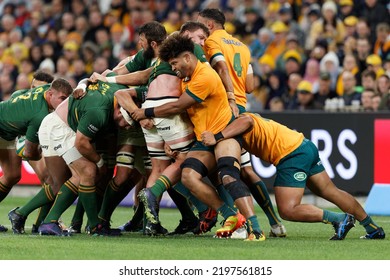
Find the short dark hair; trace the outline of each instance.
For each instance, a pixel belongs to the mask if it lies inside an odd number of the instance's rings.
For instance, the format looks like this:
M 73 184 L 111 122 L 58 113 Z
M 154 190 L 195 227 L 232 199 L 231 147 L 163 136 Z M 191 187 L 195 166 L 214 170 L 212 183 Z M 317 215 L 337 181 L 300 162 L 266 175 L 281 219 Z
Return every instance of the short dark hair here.
M 199 12 L 199 16 L 209 19 L 214 20 L 214 21 L 222 26 L 224 26 L 226 20 L 225 16 L 221 10 L 217 9 L 211 9 L 207 8 Z
M 69 96 L 73 91 L 73 89 L 71 85 L 70 85 L 68 81 L 62 78 L 57 78 L 51 83 L 51 87 L 56 90 L 61 92 L 64 93 Z
M 154 21 L 146 23 L 139 28 L 138 33 L 141 34 L 139 35 L 144 34 L 146 39 L 147 39 L 148 43 L 154 41 L 159 44 L 165 40 L 167 36 L 167 33 L 165 27 L 160 23 L 156 21 Z
M 366 69 L 362 72 L 361 76 L 364 77 L 370 77 L 374 80 L 376 80 L 376 75 L 375 71 L 367 69 Z
M 203 24 L 199 22 L 193 21 L 188 21 L 181 26 L 179 34 L 180 32 L 181 36 L 185 31 L 193 32 L 199 30 L 197 29 L 202 29 L 208 37 L 210 34 L 210 33 L 207 27 Z
M 49 83 L 51 83 L 54 79 L 54 77 L 50 74 L 41 70 L 37 70 L 33 75 L 33 79 L 44 82 Z
M 171 59 L 178 57 L 181 53 L 186 52 L 194 53 L 194 45 L 193 41 L 189 38 L 184 36 L 180 36 L 180 34 L 175 34 L 170 36 L 164 41 L 160 47 L 159 51 L 159 55 L 162 60 L 167 62 Z

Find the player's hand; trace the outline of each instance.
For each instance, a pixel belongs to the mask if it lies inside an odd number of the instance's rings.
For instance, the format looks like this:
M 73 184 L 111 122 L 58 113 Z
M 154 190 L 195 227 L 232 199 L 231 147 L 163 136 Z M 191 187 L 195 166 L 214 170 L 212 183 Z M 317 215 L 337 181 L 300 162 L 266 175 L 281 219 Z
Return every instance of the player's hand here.
M 145 114 L 145 110 L 143 109 L 138 109 L 134 110 L 134 111 L 130 113 L 132 118 L 136 120 L 137 121 L 138 121 L 142 120 L 146 118 Z
M 214 146 L 216 144 L 216 140 L 213 133 L 209 131 L 203 131 L 201 135 L 202 143 L 206 146 Z
M 85 90 L 81 88 L 75 88 L 73 92 L 72 91 L 72 96 L 76 99 L 82 99 L 86 94 L 86 90 Z
M 149 129 L 153 128 L 154 124 L 152 119 L 144 119 L 140 121 L 139 122 L 142 128 L 143 127 L 144 129 L 151 130 Z
M 164 145 L 164 149 L 167 156 L 173 159 L 176 159 L 179 153 L 178 151 L 173 151 L 169 145 L 165 143 Z
M 104 76 L 96 72 L 94 72 L 90 77 L 88 80 L 93 83 L 95 83 L 99 80 L 103 82 L 107 82 L 107 78 Z
M 231 109 L 231 110 L 233 113 L 234 117 L 238 117 L 239 115 L 239 110 L 237 105 L 235 101 L 233 100 L 229 100 L 229 105 Z

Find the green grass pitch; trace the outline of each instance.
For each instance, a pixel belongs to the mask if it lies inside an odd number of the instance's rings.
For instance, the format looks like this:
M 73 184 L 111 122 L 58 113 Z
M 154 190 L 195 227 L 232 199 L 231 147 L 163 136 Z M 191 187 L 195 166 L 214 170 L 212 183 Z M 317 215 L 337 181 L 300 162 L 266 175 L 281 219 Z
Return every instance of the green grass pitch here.
M 344 241 L 328 241 L 329 237 L 333 234 L 333 226 L 320 223 L 295 223 L 284 221 L 288 234 L 288 238 L 269 238 L 264 242 L 245 242 L 241 240 L 223 239 L 213 239 L 213 233 L 218 227 L 213 228 L 213 232 L 200 236 L 196 236 L 188 234 L 183 236 L 150 237 L 137 233 L 126 233 L 120 237 L 92 237 L 85 234 L 74 235 L 70 237 L 38 236 L 30 234 L 32 225 L 37 213 L 33 212 L 26 222 L 26 235 L 13 235 L 7 215 L 10 209 L 25 204 L 28 199 L 24 198 L 7 197 L 0 205 L 0 224 L 6 225 L 10 230 L 5 233 L 0 233 L 0 260 L 7 260 L 390 260 L 390 245 L 389 236 L 384 240 L 362 240 L 358 238 L 365 233 L 364 228 L 357 223 Z M 180 218 L 179 213 L 176 209 L 161 209 L 161 222 L 170 231 L 176 227 Z M 132 216 L 133 212 L 132 208 L 119 207 L 114 214 L 112 220 L 112 226 L 116 227 L 124 223 Z M 386 233 L 390 235 L 390 217 L 384 216 L 373 216 L 374 220 L 383 227 Z M 265 217 L 260 208 L 256 208 L 262 229 L 268 234 L 269 228 Z M 63 221 L 68 225 L 73 213 L 74 205 L 63 214 Z

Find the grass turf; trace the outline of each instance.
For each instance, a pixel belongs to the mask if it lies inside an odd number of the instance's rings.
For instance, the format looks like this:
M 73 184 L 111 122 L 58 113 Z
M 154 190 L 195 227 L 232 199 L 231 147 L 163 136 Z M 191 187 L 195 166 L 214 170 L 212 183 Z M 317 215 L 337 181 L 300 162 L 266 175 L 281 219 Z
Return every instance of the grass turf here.
M 333 226 L 320 223 L 295 223 L 284 221 L 288 234 L 288 238 L 269 238 L 264 242 L 245 242 L 241 240 L 213 239 L 213 233 L 218 227 L 213 228 L 213 232 L 200 236 L 188 235 L 180 236 L 151 237 L 136 233 L 126 233 L 120 237 L 92 237 L 85 234 L 80 234 L 69 237 L 39 236 L 31 235 L 31 227 L 38 212 L 33 212 L 26 221 L 26 235 L 13 235 L 7 215 L 8 211 L 14 207 L 24 205 L 28 199 L 23 198 L 7 197 L 0 205 L 0 224 L 7 226 L 9 230 L 5 233 L 0 233 L 0 259 L 5 260 L 374 260 L 390 260 L 390 242 L 388 238 L 384 240 L 360 240 L 360 236 L 365 234 L 364 228 L 357 222 L 344 241 L 328 241 L 329 237 L 333 234 Z M 175 209 L 161 209 L 161 222 L 170 231 L 176 227 L 180 218 L 179 212 Z M 132 216 L 133 212 L 132 208 L 119 207 L 115 212 L 112 219 L 112 226 L 116 227 L 124 223 Z M 373 216 L 374 220 L 388 233 L 390 229 L 390 217 L 380 216 Z M 269 229 L 266 219 L 260 208 L 256 208 L 262 228 L 268 235 Z M 61 216 L 67 225 L 73 216 L 74 205 Z

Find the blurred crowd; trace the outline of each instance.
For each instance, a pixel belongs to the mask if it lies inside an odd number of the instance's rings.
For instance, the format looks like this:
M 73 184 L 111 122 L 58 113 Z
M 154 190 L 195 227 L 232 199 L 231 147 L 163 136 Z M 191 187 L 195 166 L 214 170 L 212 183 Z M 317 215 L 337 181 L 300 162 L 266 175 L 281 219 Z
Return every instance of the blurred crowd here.
M 124 58 L 138 51 L 138 27 L 147 22 L 155 20 L 163 23 L 168 33 L 178 30 L 184 22 L 197 19 L 198 12 L 205 8 L 218 8 L 224 11 L 226 19 L 225 29 L 250 47 L 257 89 L 248 98 L 248 111 L 319 110 L 331 110 L 349 108 L 364 111 L 390 110 L 390 5 L 388 0 L 337 0 L 333 1 L 311 0 L 149 0 L 52 0 L 0 0 L 0 100 L 5 100 L 16 90 L 29 87 L 34 71 L 40 69 L 66 79 L 74 86 L 82 79 L 96 72 L 102 73 L 106 69 L 111 68 Z

